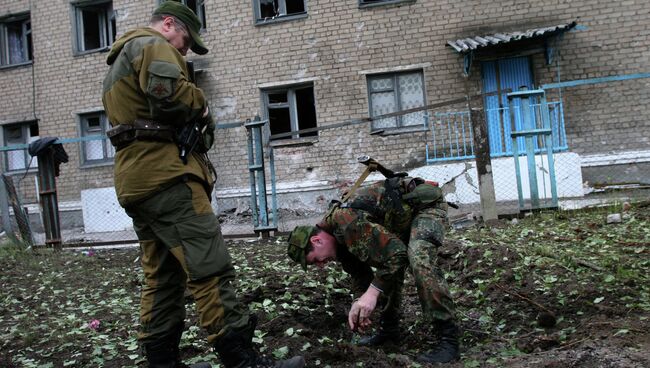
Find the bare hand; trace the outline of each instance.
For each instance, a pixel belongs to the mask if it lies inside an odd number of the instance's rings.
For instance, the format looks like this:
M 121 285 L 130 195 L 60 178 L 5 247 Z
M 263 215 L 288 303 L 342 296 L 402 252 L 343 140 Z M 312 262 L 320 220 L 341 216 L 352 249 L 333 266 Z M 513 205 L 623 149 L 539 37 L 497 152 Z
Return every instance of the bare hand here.
M 349 328 L 353 331 L 359 330 L 362 331 L 371 325 L 370 317 L 376 306 L 378 293 L 369 291 L 365 293 L 356 301 L 352 305 L 348 317 Z

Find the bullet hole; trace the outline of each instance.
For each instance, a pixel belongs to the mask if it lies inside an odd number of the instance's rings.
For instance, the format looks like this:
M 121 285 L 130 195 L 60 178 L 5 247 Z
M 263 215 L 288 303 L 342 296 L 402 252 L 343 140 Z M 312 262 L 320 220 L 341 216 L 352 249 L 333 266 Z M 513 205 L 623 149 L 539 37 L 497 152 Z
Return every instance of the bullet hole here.
M 310 173 L 313 171 L 313 167 L 307 167 L 306 170 L 309 174 Z

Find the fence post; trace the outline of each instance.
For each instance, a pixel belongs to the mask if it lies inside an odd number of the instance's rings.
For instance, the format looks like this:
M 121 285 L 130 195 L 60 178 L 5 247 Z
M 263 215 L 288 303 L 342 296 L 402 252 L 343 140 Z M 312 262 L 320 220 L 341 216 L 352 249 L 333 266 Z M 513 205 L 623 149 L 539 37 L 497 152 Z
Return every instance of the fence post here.
M 29 217 L 24 211 L 11 177 L 5 174 L 2 174 L 2 178 L 3 186 L 6 191 L 7 196 L 4 198 L 8 199 L 12 206 L 20 234 L 21 241 L 31 247 L 33 244 L 33 238 L 29 222 Z M 10 224 L 8 230 L 6 229 L 7 233 L 11 232 L 12 234 L 11 238 L 16 239 Z M 6 217 L 9 218 L 9 213 L 7 207 Z
M 473 142 L 479 185 L 481 212 L 484 222 L 488 224 L 497 220 L 498 216 L 496 208 L 496 203 L 490 155 L 489 138 L 483 109 L 474 108 L 470 108 L 471 124 L 473 135 Z

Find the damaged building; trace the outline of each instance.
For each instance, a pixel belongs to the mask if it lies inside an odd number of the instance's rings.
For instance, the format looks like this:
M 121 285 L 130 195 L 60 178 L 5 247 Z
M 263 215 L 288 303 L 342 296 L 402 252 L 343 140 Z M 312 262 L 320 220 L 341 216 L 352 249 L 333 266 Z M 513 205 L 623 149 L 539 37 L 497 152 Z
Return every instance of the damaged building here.
M 527 169 L 546 177 L 537 187 L 542 197 L 551 192 L 549 180 L 554 180 L 555 194 L 560 198 L 579 198 L 596 185 L 647 184 L 650 180 L 650 115 L 644 105 L 650 96 L 650 41 L 650 3 L 643 0 L 611 1 L 600 0 L 478 1 L 372 0 L 327 1 L 297 0 L 258 0 L 239 2 L 183 0 L 202 19 L 202 37 L 211 52 L 203 56 L 188 54 L 197 69 L 197 84 L 205 91 L 218 124 L 215 147 L 209 153 L 219 174 L 215 196 L 221 210 L 248 206 L 251 187 L 246 121 L 259 117 L 267 122 L 262 131 L 268 185 L 274 184 L 279 207 L 322 210 L 331 196 L 356 179 L 363 168 L 356 162 L 359 155 L 369 155 L 391 168 L 441 182 L 449 200 L 468 205 L 479 201 L 470 109 L 477 108 L 484 112 L 497 201 L 516 201 L 519 195 L 530 195 L 525 155 L 517 165 L 513 157 L 530 149 L 540 160 Z M 30 0 L 0 1 L 0 124 L 0 138 L 4 147 L 28 143 L 42 136 L 62 138 L 71 161 L 63 166 L 57 184 L 62 217 L 71 223 L 83 224 L 83 192 L 95 205 L 105 199 L 103 213 L 119 216 L 112 190 L 114 150 L 107 140 L 86 138 L 104 135 L 109 126 L 101 104 L 102 79 L 108 68 L 104 60 L 114 39 L 132 27 L 146 26 L 151 13 L 160 1 L 94 0 L 43 2 Z M 2 156 L 3 171 L 17 179 L 25 203 L 38 213 L 35 165 L 25 150 L 4 150 Z M 523 103 L 509 93 L 542 90 L 544 102 L 535 94 L 527 103 L 544 124 L 526 147 L 525 137 L 512 134 L 525 129 L 526 120 L 515 112 Z M 127 220 L 117 228 L 130 226 Z M 273 159 L 272 173 L 267 160 Z

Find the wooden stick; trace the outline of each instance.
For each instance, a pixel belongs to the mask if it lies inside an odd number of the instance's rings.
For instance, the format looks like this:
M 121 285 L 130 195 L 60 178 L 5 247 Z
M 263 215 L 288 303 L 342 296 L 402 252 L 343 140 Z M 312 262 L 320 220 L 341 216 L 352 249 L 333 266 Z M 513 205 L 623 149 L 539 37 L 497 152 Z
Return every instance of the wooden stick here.
M 529 303 L 550 314 L 554 316 L 555 314 L 550 310 L 544 306 L 535 301 L 528 298 L 522 295 L 515 291 L 512 291 L 508 290 L 499 284 L 495 284 L 498 288 L 505 292 L 509 294 L 517 297 Z
M 581 265 L 592 269 L 600 272 L 606 271 L 601 267 L 596 265 L 585 260 L 579 259 L 577 259 L 576 262 L 579 265 Z

